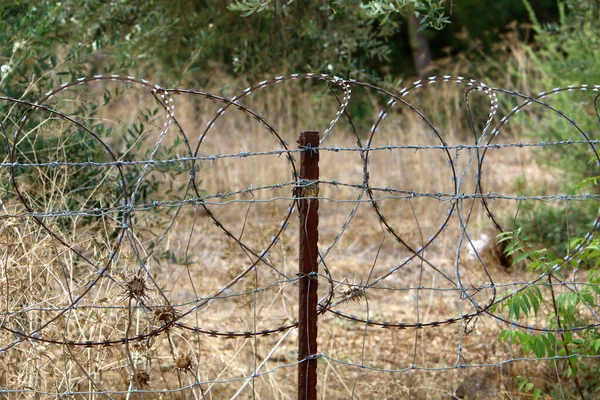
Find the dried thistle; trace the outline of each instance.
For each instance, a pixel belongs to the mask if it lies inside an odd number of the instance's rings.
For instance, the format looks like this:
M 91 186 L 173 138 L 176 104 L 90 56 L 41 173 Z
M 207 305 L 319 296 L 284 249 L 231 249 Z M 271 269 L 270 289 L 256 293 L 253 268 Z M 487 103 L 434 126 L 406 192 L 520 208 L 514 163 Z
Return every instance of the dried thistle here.
M 144 370 L 136 370 L 135 375 L 135 380 L 141 387 L 145 387 L 149 386 L 149 381 L 150 383 L 151 378 L 148 372 Z
M 177 311 L 171 306 L 164 306 L 162 307 L 157 307 L 153 312 L 155 321 L 156 321 L 162 325 L 170 324 L 177 319 L 178 315 Z
M 186 373 L 191 371 L 193 367 L 193 362 L 192 358 L 190 354 L 181 354 L 175 359 L 174 366 L 177 371 L 185 372 Z
M 343 298 L 342 301 L 356 302 L 358 303 L 364 296 L 364 289 L 361 284 L 359 285 L 355 285 L 345 284 L 342 288 L 338 289 Z
M 126 285 L 125 294 L 125 298 L 138 300 L 147 297 L 146 293 L 149 289 L 146 284 L 144 277 L 138 275 L 131 278 L 127 280 Z

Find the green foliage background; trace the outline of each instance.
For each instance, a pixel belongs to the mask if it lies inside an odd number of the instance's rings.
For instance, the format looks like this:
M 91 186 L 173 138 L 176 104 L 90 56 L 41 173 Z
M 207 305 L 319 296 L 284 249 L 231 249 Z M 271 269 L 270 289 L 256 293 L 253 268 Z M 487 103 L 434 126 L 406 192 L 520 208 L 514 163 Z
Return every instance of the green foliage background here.
M 412 68 L 404 19 L 409 9 L 421 10 L 419 16 L 429 38 L 434 55 L 442 55 L 444 46 L 453 45 L 456 51 L 466 51 L 468 45 L 455 38 L 456 33 L 466 29 L 473 38 L 485 37 L 486 44 L 494 40 L 494 30 L 501 30 L 511 20 L 529 20 L 526 10 L 521 0 L 505 0 L 494 2 L 467 0 L 458 2 L 425 0 L 421 1 L 397 0 L 392 2 L 372 1 L 364 5 L 359 0 L 336 0 L 278 1 L 250 0 L 230 2 L 220 0 L 118 1 L 65 0 L 60 2 L 15 0 L 5 1 L 0 10 L 0 60 L 4 65 L 9 62 L 18 76 L 3 77 L 3 93 L 10 87 L 15 87 L 15 94 L 22 93 L 12 80 L 21 80 L 22 84 L 42 76 L 60 63 L 59 73 L 88 71 L 95 73 L 104 70 L 113 72 L 141 70 L 144 76 L 156 76 L 168 83 L 190 80 L 203 81 L 214 72 L 243 76 L 251 79 L 270 73 L 303 72 L 332 72 L 342 76 L 377 79 L 391 71 L 395 74 L 411 74 Z M 557 19 L 555 0 L 537 0 L 531 4 L 541 21 Z

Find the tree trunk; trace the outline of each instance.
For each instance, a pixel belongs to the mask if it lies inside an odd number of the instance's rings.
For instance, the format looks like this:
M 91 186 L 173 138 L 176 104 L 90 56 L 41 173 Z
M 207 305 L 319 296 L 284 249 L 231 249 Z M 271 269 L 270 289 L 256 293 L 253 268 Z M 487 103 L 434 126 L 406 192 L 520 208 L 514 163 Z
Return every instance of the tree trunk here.
M 427 39 L 422 30 L 419 30 L 420 26 L 420 22 L 416 15 L 413 11 L 410 11 L 408 17 L 408 27 L 409 41 L 417 74 L 421 79 L 426 77 L 429 71 L 431 62 L 431 51 Z

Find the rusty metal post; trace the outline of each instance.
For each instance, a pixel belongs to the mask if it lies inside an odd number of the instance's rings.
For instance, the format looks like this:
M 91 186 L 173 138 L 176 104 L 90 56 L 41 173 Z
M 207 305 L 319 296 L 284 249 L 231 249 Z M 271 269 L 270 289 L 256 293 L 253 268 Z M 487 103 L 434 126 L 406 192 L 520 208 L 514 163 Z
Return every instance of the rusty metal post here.
M 318 280 L 317 276 L 318 268 L 318 184 L 309 182 L 319 180 L 319 155 L 318 151 L 319 139 L 319 132 L 302 132 L 298 140 L 299 148 L 313 148 L 301 153 L 300 174 L 301 183 L 296 189 L 296 197 L 301 198 L 298 202 L 299 222 L 299 291 L 298 360 L 302 362 L 298 363 L 298 400 L 317 400 L 317 358 L 313 358 L 317 353 L 317 332 Z

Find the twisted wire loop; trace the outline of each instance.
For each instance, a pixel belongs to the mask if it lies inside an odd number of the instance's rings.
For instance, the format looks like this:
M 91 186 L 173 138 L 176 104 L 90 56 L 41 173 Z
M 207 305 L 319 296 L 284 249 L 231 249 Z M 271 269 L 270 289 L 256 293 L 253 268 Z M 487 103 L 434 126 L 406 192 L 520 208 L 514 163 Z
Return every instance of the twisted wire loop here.
M 552 96 L 571 91 L 600 91 L 600 86 L 582 85 L 557 88 L 533 97 L 462 77 L 441 76 L 420 80 L 396 92 L 351 79 L 311 73 L 282 76 L 253 85 L 231 98 L 192 89 L 166 88 L 132 76 L 98 75 L 64 83 L 35 102 L 0 96 L 6 157 L 0 165 L 0 176 L 7 176 L 0 217 L 7 250 L 11 241 L 21 240 L 24 251 L 49 237 L 51 250 L 44 253 L 64 276 L 54 271 L 29 278 L 31 291 L 44 279 L 57 293 L 29 304 L 15 300 L 9 276 L 11 249 L 3 257 L 3 303 L 1 329 L 13 337 L 0 343 L 0 354 L 27 343 L 89 348 L 125 348 L 127 373 L 132 377 L 130 391 L 167 393 L 257 378 L 280 368 L 259 371 L 255 361 L 253 374 L 224 379 L 201 379 L 199 372 L 194 380 L 175 389 L 145 390 L 143 371 L 148 367 L 133 356 L 165 338 L 180 371 L 191 370 L 174 345 L 173 335 L 249 339 L 278 334 L 283 339 L 299 325 L 295 316 L 258 319 L 256 299 L 276 294 L 264 313 L 267 318 L 277 295 L 297 287 L 300 276 L 275 254 L 286 240 L 295 238 L 293 217 L 299 197 L 292 190 L 315 183 L 300 180 L 295 154 L 316 149 L 292 148 L 271 122 L 244 103 L 251 97 L 263 95 L 273 85 L 304 81 L 325 83 L 337 107 L 329 123 L 322 127 L 319 151 L 324 157 L 342 154 L 350 161 L 359 158 L 360 180 L 354 181 L 326 178 L 317 181 L 330 192 L 345 189 L 355 194 L 340 199 L 321 194 L 316 198 L 337 208 L 348 202 L 350 210 L 319 255 L 321 298 L 318 314 L 334 316 L 363 326 L 365 338 L 369 327 L 419 329 L 460 323 L 464 334 L 474 331 L 477 319 L 487 316 L 513 329 L 559 333 L 582 331 L 600 326 L 595 306 L 587 306 L 593 323 L 568 328 L 527 324 L 509 319 L 499 309 L 514 296 L 551 278 L 556 286 L 576 293 L 585 283 L 566 280 L 561 274 L 592 241 L 600 224 L 598 215 L 583 238 L 553 269 L 532 279 L 507 284 L 496 281 L 475 245 L 473 222 L 478 203 L 498 233 L 513 229 L 491 210 L 495 201 L 563 202 L 598 201 L 597 193 L 513 195 L 486 191 L 485 171 L 492 151 L 584 145 L 599 166 L 598 142 L 569 116 L 549 102 Z M 155 142 L 140 155 L 133 150 L 144 135 L 141 127 L 125 152 L 121 140 L 97 131 L 97 109 L 76 103 L 78 97 L 116 83 L 124 94 L 136 90 L 140 99 L 152 101 L 157 117 L 143 121 L 152 126 L 162 121 L 154 133 Z M 226 244 L 218 251 L 238 251 L 244 261 L 230 267 L 226 260 L 183 261 L 194 294 L 188 299 L 175 299 L 159 278 L 170 271 L 154 270 L 176 242 L 191 260 L 202 245 L 195 227 L 203 217 L 211 221 Z M 428 191 L 379 185 L 376 156 L 434 151 L 445 164 L 445 169 L 432 167 L 430 173 L 445 178 L 444 187 Z M 445 84 L 462 87 L 473 142 L 452 144 L 449 138 L 416 104 L 420 91 Z M 369 246 L 377 253 L 364 282 L 351 282 L 337 265 L 336 252 L 344 251 L 344 239 L 364 215 L 363 204 L 370 207 L 374 230 L 384 234 Z M 502 141 L 500 134 L 520 112 L 537 106 L 572 127 L 581 138 L 527 143 Z M 209 193 L 205 187 L 215 181 L 219 163 L 279 159 L 282 155 L 288 179 Z M 258 125 L 278 149 L 230 150 L 236 143 L 226 143 L 214 132 L 227 121 L 226 114 L 240 116 Z M 349 111 L 355 87 L 388 99 L 365 135 Z M 396 318 L 367 304 L 378 293 L 399 293 L 417 292 L 413 315 Z M 400 127 L 392 143 L 384 144 L 383 122 L 389 115 L 416 119 L 423 129 L 424 144 L 404 143 Z M 239 314 L 245 329 L 228 326 L 214 327 L 204 323 L 208 314 L 250 298 L 254 316 Z M 423 316 L 418 296 L 426 291 L 439 296 L 453 295 L 460 300 L 460 310 L 451 310 L 442 317 Z M 202 128 L 185 126 L 186 112 L 176 111 L 175 104 L 202 101 L 219 106 Z M 177 168 L 185 178 L 172 178 L 182 186 L 150 201 L 147 194 L 160 171 Z M 277 222 L 267 239 L 249 231 L 262 229 L 251 217 L 257 206 L 272 207 Z M 443 208 L 434 227 L 423 227 L 412 202 L 435 201 Z M 227 269 L 227 281 L 210 290 L 194 286 L 194 280 L 207 271 L 208 263 L 214 269 Z M 446 286 L 411 285 L 402 279 L 411 269 L 440 278 Z M 79 318 L 107 314 L 114 324 L 86 334 Z M 487 96 L 487 116 L 479 129 L 471 105 L 476 92 Z M 404 233 L 398 205 L 403 203 L 417 227 L 417 244 Z M 478 286 L 466 284 L 472 272 L 465 270 L 465 251 L 474 252 L 481 282 Z M 326 354 L 318 355 L 331 361 L 383 372 L 403 372 L 421 368 L 384 368 L 345 361 Z M 92 157 L 79 148 L 70 151 L 71 142 L 91 137 L 101 156 Z M 445 261 L 435 256 L 442 240 L 455 245 L 455 258 Z M 356 146 L 337 146 L 338 130 L 350 130 L 356 141 Z M 378 258 L 387 246 L 394 249 L 393 265 L 382 269 Z M 60 396 L 68 393 L 35 388 L 17 389 L 9 391 Z M 77 394 L 101 393 L 110 396 L 125 392 L 107 390 L 95 384 Z M 45 136 L 44 125 L 62 124 L 62 137 Z M 367 302 L 366 312 L 359 317 L 349 310 L 349 304 Z M 56 145 L 57 150 L 44 157 L 36 144 Z M 519 102 L 500 118 L 505 98 Z M 247 210 L 231 217 L 222 211 L 237 206 Z M 84 187 L 70 187 L 69 178 L 84 181 Z M 210 145 L 225 145 L 227 152 L 212 152 Z M 117 299 L 99 299 L 105 293 L 121 293 Z M 467 366 L 458 364 L 432 370 L 452 369 Z M 594 99 L 594 114 L 599 120 L 596 95 Z M 192 226 L 180 235 L 184 221 Z M 34 233 L 19 237 L 26 227 Z M 73 90 L 76 100 L 67 98 Z

